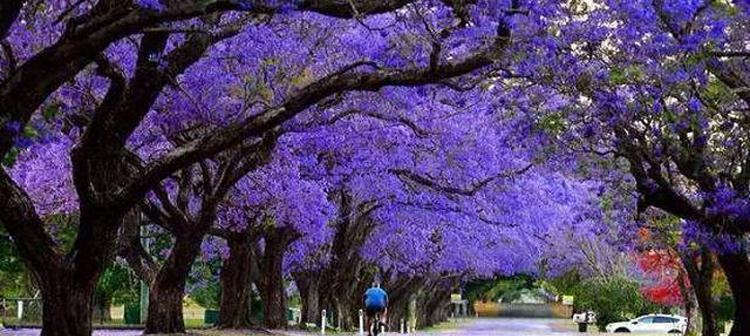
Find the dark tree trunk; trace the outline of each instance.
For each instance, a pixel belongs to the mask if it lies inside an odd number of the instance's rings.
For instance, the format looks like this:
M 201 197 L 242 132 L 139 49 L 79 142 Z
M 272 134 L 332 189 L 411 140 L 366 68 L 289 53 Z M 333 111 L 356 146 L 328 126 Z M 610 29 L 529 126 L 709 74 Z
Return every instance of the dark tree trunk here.
M 299 273 L 294 275 L 295 282 L 300 293 L 301 299 L 301 323 L 303 324 L 307 323 L 318 324 L 321 318 L 320 301 L 320 278 L 318 274 L 310 273 Z
M 342 330 L 351 330 L 355 325 L 355 312 L 357 305 L 354 300 L 350 295 L 345 297 L 341 297 L 335 300 L 336 315 L 337 319 L 336 322 L 338 327 L 342 328 Z M 358 319 L 358 314 L 356 318 Z M 357 323 L 358 326 L 358 320 Z
M 336 222 L 335 234 L 332 241 L 331 250 L 332 255 L 330 264 L 321 272 L 321 283 L 326 284 L 321 287 L 320 296 L 322 307 L 327 309 L 329 315 L 337 318 L 335 324 L 348 331 L 359 324 L 357 311 L 362 305 L 362 296 L 364 292 L 370 285 L 373 274 L 365 269 L 365 265 L 359 254 L 359 249 L 375 226 L 371 221 L 367 220 L 367 214 L 376 208 L 373 204 L 365 203 L 357 205 L 352 202 L 352 198 L 343 189 L 332 196 L 338 196 L 339 206 L 341 212 Z
M 416 313 L 417 321 L 417 328 L 425 328 L 444 321 L 447 317 L 447 313 L 446 309 L 449 305 L 450 301 L 450 295 L 454 286 L 452 281 L 444 281 L 435 282 L 430 282 L 420 290 L 418 295 L 416 296 L 418 305 Z
M 92 306 L 94 286 L 93 282 L 87 285 L 74 282 L 61 274 L 55 276 L 50 274 L 43 281 L 41 286 L 43 298 L 43 310 L 42 319 L 43 323 L 42 336 L 89 336 L 92 332 Z
M 46 271 L 32 270 L 42 292 L 43 301 L 42 306 L 42 336 L 91 336 L 92 324 L 94 293 L 98 280 L 102 272 L 112 260 L 117 233 L 112 228 L 115 222 L 122 219 L 122 215 L 114 213 L 109 218 L 96 212 L 90 212 L 90 215 L 81 218 L 78 235 L 71 251 L 62 264 L 68 266 L 56 267 L 52 263 Z M 95 225 L 97 220 L 102 225 Z
M 167 260 L 160 270 L 150 289 L 148 313 L 145 332 L 147 334 L 185 333 L 185 328 L 183 318 L 183 300 L 186 281 L 195 258 L 199 255 L 203 236 L 199 233 L 194 236 L 182 237 L 177 237 L 173 248 Z
M 696 301 L 700 311 L 702 323 L 702 336 L 719 336 L 719 331 L 711 291 L 713 284 L 713 275 L 715 268 L 715 264 L 713 257 L 708 249 L 703 247 L 700 252 L 700 263 L 693 256 L 682 254 L 681 258 L 691 283 Z
M 732 292 L 735 304 L 735 315 L 732 329 L 728 336 L 745 336 L 750 335 L 750 285 L 750 261 L 746 253 L 743 250 L 741 253 L 733 254 L 719 254 L 718 257 L 719 262 L 725 273 Z
M 285 228 L 274 228 L 267 233 L 265 237 L 265 248 L 261 267 L 265 276 L 262 285 L 261 295 L 263 300 L 264 314 L 264 327 L 272 329 L 287 328 L 287 323 L 286 314 L 287 306 L 283 275 L 283 263 L 284 255 L 288 246 L 292 240 L 292 235 L 289 229 Z
M 402 321 L 408 321 L 409 315 L 409 299 L 425 286 L 425 281 L 420 278 L 401 278 L 394 281 L 386 281 L 384 288 L 389 292 L 388 323 L 390 330 L 397 331 L 401 328 L 400 324 Z M 392 277 L 386 276 L 387 279 Z
M 229 257 L 223 262 L 222 266 L 220 279 L 221 283 L 221 301 L 218 328 L 237 329 L 247 328 L 252 326 L 250 305 L 251 295 L 251 274 L 250 270 L 253 256 L 251 243 L 245 239 L 227 239 L 230 251 Z
M 111 303 L 111 298 L 107 296 L 100 293 L 94 294 L 93 315 L 93 321 L 96 323 L 103 324 L 111 322 L 111 311 L 110 307 Z
M 691 334 L 695 331 L 700 329 L 701 319 L 699 315 L 700 311 L 695 292 L 695 290 L 691 290 L 690 283 L 686 278 L 687 276 L 685 270 L 680 269 L 678 277 L 678 284 L 683 302 L 683 307 L 685 311 L 685 315 L 688 319 L 685 334 Z

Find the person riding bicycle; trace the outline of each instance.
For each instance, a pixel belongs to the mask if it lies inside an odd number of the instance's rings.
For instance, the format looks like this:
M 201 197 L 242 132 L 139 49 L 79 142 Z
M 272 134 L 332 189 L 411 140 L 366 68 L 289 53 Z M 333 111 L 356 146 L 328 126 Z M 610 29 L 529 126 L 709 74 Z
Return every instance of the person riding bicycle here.
M 372 335 L 372 330 L 370 330 L 370 319 L 374 318 L 376 314 L 381 314 L 381 321 L 385 321 L 386 319 L 388 303 L 388 294 L 382 289 L 378 283 L 374 283 L 372 287 L 367 290 L 363 296 L 364 300 L 366 315 L 366 321 L 365 325 L 368 329 L 368 335 Z M 379 326 L 375 326 L 375 328 L 379 328 Z

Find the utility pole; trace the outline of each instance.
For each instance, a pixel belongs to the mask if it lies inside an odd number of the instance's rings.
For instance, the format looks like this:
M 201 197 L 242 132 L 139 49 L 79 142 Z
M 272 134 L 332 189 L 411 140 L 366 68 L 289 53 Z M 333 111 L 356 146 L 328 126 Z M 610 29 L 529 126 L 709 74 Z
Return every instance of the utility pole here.
M 149 302 L 149 285 L 141 278 L 140 285 L 140 323 L 145 324 L 147 317 Z M 147 228 L 144 222 L 144 217 L 143 213 L 139 211 L 140 232 L 141 242 L 142 245 L 147 254 L 150 254 L 150 244 L 149 240 L 147 236 L 148 232 Z

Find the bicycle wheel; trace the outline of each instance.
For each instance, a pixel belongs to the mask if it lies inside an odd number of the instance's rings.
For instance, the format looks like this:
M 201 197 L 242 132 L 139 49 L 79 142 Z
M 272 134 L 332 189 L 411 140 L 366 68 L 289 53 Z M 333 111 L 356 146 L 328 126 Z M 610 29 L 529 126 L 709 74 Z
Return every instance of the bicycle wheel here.
M 380 324 L 381 326 L 380 318 L 379 314 L 376 314 L 374 318 L 374 320 L 371 325 L 372 335 L 374 336 L 378 336 L 380 333 Z

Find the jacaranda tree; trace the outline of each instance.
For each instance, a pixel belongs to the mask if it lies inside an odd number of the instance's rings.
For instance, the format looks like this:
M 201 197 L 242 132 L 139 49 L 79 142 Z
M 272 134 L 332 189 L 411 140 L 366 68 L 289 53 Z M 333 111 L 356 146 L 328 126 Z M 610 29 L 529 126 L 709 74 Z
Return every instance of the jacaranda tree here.
M 73 177 L 79 231 L 71 249 L 64 251 L 49 234 L 27 187 L 12 179 L 5 169 L 0 173 L 0 220 L 13 238 L 19 252 L 42 289 L 44 300 L 43 335 L 88 335 L 91 331 L 91 304 L 93 289 L 99 277 L 112 258 L 124 216 L 161 182 L 177 172 L 264 133 L 321 102 L 354 91 L 376 91 L 385 86 L 417 86 L 435 83 L 460 87 L 461 83 L 449 80 L 492 66 L 510 43 L 513 16 L 538 16 L 536 5 L 524 10 L 516 2 L 426 1 L 321 1 L 279 2 L 222 0 L 179 2 L 175 1 L 5 1 L 0 14 L 0 35 L 3 39 L 3 61 L 0 99 L 0 153 L 11 165 L 16 151 L 24 149 L 24 140 L 32 136 L 37 125 L 55 114 L 60 127 L 71 140 L 70 169 L 59 178 Z M 200 62 L 205 53 L 222 52 L 221 41 L 229 41 L 250 26 L 274 25 L 273 17 L 315 11 L 310 20 L 348 19 L 349 24 L 359 24 L 365 15 L 391 12 L 378 20 L 406 21 L 387 29 L 394 32 L 421 24 L 419 15 L 401 16 L 406 5 L 435 9 L 441 16 L 440 23 L 446 28 L 429 40 L 402 39 L 400 34 L 377 33 L 351 36 L 333 44 L 329 54 L 320 54 L 324 66 L 311 72 L 309 80 L 286 95 L 248 108 L 241 116 L 176 146 L 158 149 L 164 151 L 148 160 L 134 156 L 134 135 L 150 112 L 179 117 L 179 111 L 169 110 L 168 97 L 183 92 L 190 76 L 200 74 Z M 412 54 L 398 57 L 388 52 L 391 45 L 412 45 Z M 266 34 L 249 44 L 284 43 L 283 34 L 269 41 Z M 84 81 L 92 84 L 84 96 L 77 90 L 65 90 Z M 360 52 L 351 46 L 364 42 L 378 47 Z M 257 64 L 259 60 L 248 54 L 244 61 Z

